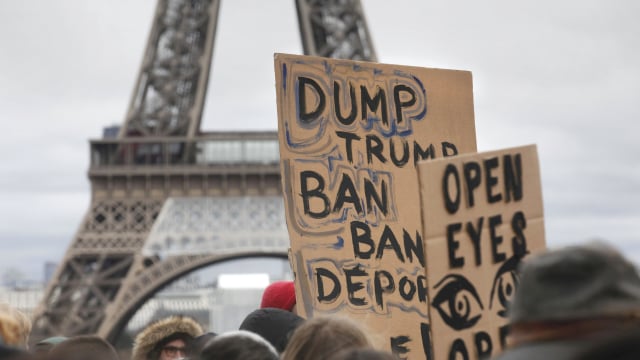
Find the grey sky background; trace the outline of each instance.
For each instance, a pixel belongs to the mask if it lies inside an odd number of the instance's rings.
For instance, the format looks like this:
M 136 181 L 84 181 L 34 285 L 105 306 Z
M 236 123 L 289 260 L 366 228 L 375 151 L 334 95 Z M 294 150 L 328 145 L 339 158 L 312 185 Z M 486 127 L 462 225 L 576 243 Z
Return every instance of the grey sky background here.
M 379 61 L 394 64 L 469 70 L 473 72 L 477 138 L 480 151 L 537 143 L 543 181 L 547 243 L 553 247 L 597 238 L 606 239 L 640 263 L 640 145 L 637 140 L 640 129 L 640 2 L 633 0 L 530 1 L 526 2 L 501 0 L 475 1 L 362 0 Z M 88 138 L 100 138 L 102 127 L 123 122 L 150 28 L 155 1 L 20 0 L 0 2 L 0 121 L 4 130 L 0 148 L 0 249 L 4 259 L 0 264 L 0 275 L 8 268 L 16 268 L 39 281 L 44 260 L 60 261 L 89 205 L 89 185 L 86 175 L 89 157 Z M 222 2 L 210 81 L 202 126 L 203 130 L 272 129 L 277 128 L 273 67 L 273 52 L 302 53 L 293 1 L 227 0 Z

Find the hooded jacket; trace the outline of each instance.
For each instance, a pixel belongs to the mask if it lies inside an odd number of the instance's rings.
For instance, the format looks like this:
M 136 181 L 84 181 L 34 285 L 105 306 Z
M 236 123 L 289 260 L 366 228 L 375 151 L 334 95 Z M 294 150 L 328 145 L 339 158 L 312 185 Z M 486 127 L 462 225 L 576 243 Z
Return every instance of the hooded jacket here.
M 150 359 L 149 356 L 156 346 L 168 338 L 176 334 L 185 334 L 192 339 L 203 334 L 203 330 L 199 323 L 192 318 L 181 316 L 172 316 L 152 323 L 136 336 L 133 347 L 131 360 L 157 360 L 155 359 Z

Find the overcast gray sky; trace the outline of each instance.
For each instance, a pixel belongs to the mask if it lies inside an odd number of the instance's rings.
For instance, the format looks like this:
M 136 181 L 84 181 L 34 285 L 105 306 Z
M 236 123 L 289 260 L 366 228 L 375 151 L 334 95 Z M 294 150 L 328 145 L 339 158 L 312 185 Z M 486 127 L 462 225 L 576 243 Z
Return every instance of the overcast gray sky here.
M 640 130 L 640 21 L 640 2 L 636 0 L 586 0 L 488 1 L 362 0 L 379 61 L 396 64 L 469 70 L 473 72 L 477 138 L 480 151 L 534 143 L 538 144 L 543 182 L 547 243 L 553 247 L 598 238 L 610 240 L 640 263 L 640 145 L 636 139 Z M 0 248 L 3 258 L 0 273 L 13 266 L 40 280 L 43 260 L 59 261 L 81 221 L 89 203 L 88 162 L 88 138 L 100 138 L 102 127 L 123 122 L 146 41 L 156 1 L 21 0 L 0 2 L 0 119 L 5 130 L 0 146 Z M 302 53 L 293 1 L 227 0 L 222 3 L 203 125 L 203 130 L 272 129 L 277 128 L 273 67 L 273 52 Z

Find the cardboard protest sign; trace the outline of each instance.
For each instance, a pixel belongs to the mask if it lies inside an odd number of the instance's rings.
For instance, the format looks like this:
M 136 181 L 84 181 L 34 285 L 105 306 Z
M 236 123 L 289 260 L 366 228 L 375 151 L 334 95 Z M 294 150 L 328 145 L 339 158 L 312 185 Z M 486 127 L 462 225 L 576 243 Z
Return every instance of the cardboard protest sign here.
M 523 257 L 544 249 L 545 243 L 541 186 L 536 145 L 418 163 L 422 203 L 430 319 L 435 360 L 488 358 L 500 352 L 503 347 L 507 328 L 506 306 L 514 295 L 518 282 L 516 268 Z
M 417 161 L 476 151 L 471 74 L 464 71 L 430 69 L 292 55 L 276 54 L 275 62 L 281 165 L 287 220 L 291 243 L 290 258 L 295 275 L 298 312 L 305 317 L 334 314 L 351 317 L 367 328 L 379 347 L 392 351 L 404 358 L 424 359 L 429 349 L 429 337 L 424 250 L 416 169 Z

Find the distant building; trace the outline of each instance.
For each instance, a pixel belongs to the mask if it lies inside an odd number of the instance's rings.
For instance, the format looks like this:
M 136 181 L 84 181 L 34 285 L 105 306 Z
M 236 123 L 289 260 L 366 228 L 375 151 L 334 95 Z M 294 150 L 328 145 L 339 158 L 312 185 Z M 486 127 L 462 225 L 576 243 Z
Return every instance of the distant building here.
M 158 293 L 141 307 L 129 322 L 125 332 L 133 335 L 139 332 L 151 322 L 171 315 L 180 314 L 195 318 L 210 331 L 221 333 L 233 330 L 237 330 L 243 319 L 252 311 L 258 309 L 263 289 L 231 289 L 205 288 L 187 292 L 172 289 Z
M 244 317 L 252 311 L 258 309 L 263 289 L 248 289 L 192 288 L 188 289 L 178 286 L 169 288 L 158 293 L 141 307 L 127 325 L 126 332 L 135 335 L 151 322 L 168 316 L 178 314 L 192 317 L 202 324 L 209 331 L 220 333 L 232 330 L 237 330 Z M 45 287 L 22 289 L 0 287 L 0 302 L 6 302 L 31 317 L 44 293 Z
M 5 302 L 16 308 L 30 317 L 42 298 L 44 293 L 44 288 L 40 286 L 33 288 L 14 288 L 0 287 L 0 302 Z
M 171 283 L 148 300 L 132 317 L 118 339 L 118 343 L 125 348 L 129 346 L 136 334 L 153 321 L 172 315 L 186 315 L 194 318 L 208 331 L 219 333 L 236 330 L 247 315 L 259 307 L 264 288 L 271 282 L 281 280 L 292 280 L 292 275 L 287 261 L 283 259 L 240 259 L 233 262 L 222 264 L 187 274 Z M 8 286 L 0 287 L 0 302 L 6 302 L 31 317 L 43 296 L 47 286 L 46 282 L 22 286 Z M 44 276 L 47 283 L 55 274 L 57 264 L 48 261 L 44 268 Z
M 44 275 L 43 282 L 45 286 L 49 283 L 55 274 L 58 264 L 54 262 L 50 261 L 46 261 L 44 265 Z
M 103 134 L 102 138 L 105 139 L 113 139 L 117 138 L 120 130 L 120 125 L 111 125 L 113 126 L 108 126 L 103 128 Z

